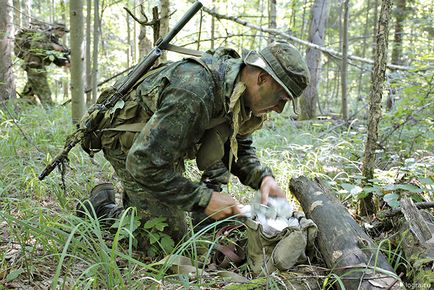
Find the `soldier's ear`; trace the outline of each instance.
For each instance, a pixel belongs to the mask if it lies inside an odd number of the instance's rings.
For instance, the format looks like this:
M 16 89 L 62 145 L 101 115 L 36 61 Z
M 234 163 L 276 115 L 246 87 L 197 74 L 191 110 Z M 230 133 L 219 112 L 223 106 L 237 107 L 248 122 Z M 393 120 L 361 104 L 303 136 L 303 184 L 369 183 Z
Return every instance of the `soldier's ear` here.
M 262 70 L 261 69 L 257 76 L 257 83 L 258 85 L 262 85 L 268 81 L 269 81 L 269 80 L 271 76 L 269 74 Z

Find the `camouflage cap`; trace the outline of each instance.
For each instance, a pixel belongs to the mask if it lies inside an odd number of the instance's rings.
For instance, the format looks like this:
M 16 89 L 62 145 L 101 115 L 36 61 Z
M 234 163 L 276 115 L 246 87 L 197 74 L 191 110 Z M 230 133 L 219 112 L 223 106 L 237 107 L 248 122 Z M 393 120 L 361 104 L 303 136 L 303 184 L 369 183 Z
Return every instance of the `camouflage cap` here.
M 296 113 L 295 98 L 299 97 L 308 85 L 310 80 L 310 74 L 305 61 L 298 50 L 292 45 L 285 43 L 278 42 L 268 46 L 259 52 L 254 51 L 250 51 L 244 59 L 244 63 L 258 67 L 264 70 L 273 77 L 273 79 L 281 85 L 292 99 L 294 110 Z
M 67 33 L 68 32 L 70 31 L 67 29 L 65 24 L 64 23 L 56 22 L 52 24 L 50 30 L 62 30 Z

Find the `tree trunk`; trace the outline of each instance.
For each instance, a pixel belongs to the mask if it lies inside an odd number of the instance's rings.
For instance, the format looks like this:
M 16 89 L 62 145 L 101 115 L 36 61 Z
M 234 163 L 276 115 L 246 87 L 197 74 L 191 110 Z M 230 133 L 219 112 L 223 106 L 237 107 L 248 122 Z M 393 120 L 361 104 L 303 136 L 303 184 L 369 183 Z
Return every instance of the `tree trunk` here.
M 405 20 L 406 14 L 406 0 L 399 0 L 395 2 L 396 6 L 393 12 L 395 19 L 395 26 L 393 46 L 391 60 L 391 64 L 401 65 L 403 64 L 402 59 L 402 53 L 403 39 L 404 29 L 403 24 Z M 397 89 L 392 86 L 387 98 L 386 105 L 387 110 L 389 111 L 392 109 Z
M 215 18 L 212 14 L 211 16 L 211 41 L 210 45 L 211 47 L 209 48 L 214 49 L 215 47 L 215 42 L 214 44 L 215 34 Z M 215 10 L 215 6 L 213 5 L 213 11 Z M 212 1 L 214 5 L 215 0 Z
M 93 34 L 93 55 L 92 76 L 92 103 L 96 103 L 97 97 L 98 72 L 98 62 L 99 40 L 99 36 L 100 32 L 99 28 L 100 26 L 99 11 L 99 0 L 94 0 L 94 13 Z
M 365 22 L 363 37 L 362 50 L 362 57 L 365 58 L 366 56 L 366 49 L 368 34 L 369 21 L 370 9 L 371 9 L 370 0 L 367 0 L 367 5 L 366 9 Z M 357 111 L 359 102 L 362 101 L 362 90 L 364 70 L 362 68 L 360 71 L 358 82 L 358 86 L 357 105 L 354 111 Z
M 141 60 L 152 48 L 152 44 L 151 40 L 147 37 L 146 30 L 147 27 L 145 25 L 141 25 L 139 34 L 138 39 L 138 47 L 139 59 Z M 145 14 L 143 4 L 140 4 L 140 19 L 141 21 L 145 21 Z
M 12 10 L 12 0 L 0 0 L 0 68 L 0 100 L 4 100 L 8 99 L 15 98 L 15 85 L 14 76 L 12 68 L 12 59 L 13 41 L 12 41 L 14 33 Z
M 70 7 L 71 45 L 71 88 L 72 120 L 73 124 L 77 124 L 86 111 L 84 92 L 84 65 L 83 32 L 84 25 L 83 20 L 83 0 L 70 1 Z
M 93 104 L 92 103 L 92 94 L 91 90 L 92 84 L 91 58 L 91 35 L 92 11 L 92 2 L 91 0 L 87 0 L 86 3 L 87 14 L 86 17 L 86 54 L 85 58 L 86 68 L 86 74 L 85 72 L 86 78 L 86 101 L 87 105 Z
M 130 15 L 126 12 L 125 12 L 127 33 L 127 43 L 128 45 L 126 51 L 127 68 L 130 67 L 132 50 L 131 37 L 130 17 Z
M 162 37 L 166 35 L 168 33 L 169 29 L 169 23 L 170 5 L 169 0 L 160 0 L 161 7 L 160 14 L 160 27 L 159 32 L 160 30 L 160 35 L 158 36 Z M 167 60 L 167 55 L 164 51 L 160 58 L 160 62 L 166 62 Z
M 301 109 L 300 120 L 312 119 L 316 117 L 316 113 L 318 101 L 318 89 L 320 80 L 321 52 L 318 50 L 312 48 L 308 48 L 306 52 L 306 61 L 310 72 L 311 78 L 310 84 L 306 89 L 303 96 L 300 99 L 300 105 Z M 324 45 L 325 29 L 329 12 L 329 0 L 316 0 L 312 8 L 310 29 L 309 36 L 309 41 L 315 44 L 322 46 Z
M 69 99 L 69 70 L 68 66 L 63 68 L 65 75 L 62 80 L 63 94 L 63 100 L 65 100 Z M 67 20 L 67 15 L 66 17 L 67 11 L 66 6 L 64 0 L 61 0 L 60 3 L 61 11 L 62 15 L 62 19 L 63 23 L 67 23 L 66 18 Z M 66 33 L 63 37 L 63 42 L 65 46 L 68 46 L 67 41 L 67 35 Z
M 347 82 L 348 74 L 348 46 L 349 12 L 349 0 L 345 0 L 343 10 L 344 15 L 343 16 L 343 26 L 342 37 L 343 35 L 342 44 L 342 52 L 343 58 L 342 56 L 341 78 L 341 113 L 344 120 L 348 120 L 348 80 Z
M 276 20 L 277 16 L 276 5 L 276 0 L 268 0 L 268 27 L 273 29 L 276 28 L 277 25 Z M 274 35 L 270 35 L 268 38 L 268 39 L 267 43 L 270 44 L 274 41 Z
M 387 55 L 388 39 L 390 12 L 392 5 L 391 0 L 383 0 L 380 13 L 380 16 L 377 27 L 376 52 L 374 56 L 374 65 L 371 77 L 372 86 L 369 98 L 369 116 L 367 133 L 368 133 L 366 144 L 362 169 L 365 184 L 369 183 L 374 177 L 375 162 L 376 160 L 375 151 L 377 147 L 378 133 L 378 128 L 381 117 L 381 108 L 382 94 L 384 85 Z M 376 213 L 372 192 L 368 196 L 360 201 L 360 214 L 364 216 L 370 215 Z
M 13 13 L 13 22 L 16 29 L 17 31 L 21 26 L 21 11 L 20 0 L 13 0 L 13 8 L 14 6 Z
M 291 180 L 290 187 L 291 191 L 300 203 L 307 217 L 313 220 L 318 227 L 318 231 L 317 244 L 326 264 L 331 270 L 341 278 L 346 289 L 400 289 L 396 276 L 391 276 L 388 272 L 394 272 L 384 256 L 377 251 L 378 247 L 349 214 L 347 209 L 333 196 L 325 191 L 325 189 L 316 182 L 309 181 L 306 177 L 302 176 Z
M 25 0 L 21 1 L 21 10 L 22 14 L 21 19 L 21 24 L 23 28 L 27 28 L 29 26 L 31 15 L 31 10 L 32 0 Z

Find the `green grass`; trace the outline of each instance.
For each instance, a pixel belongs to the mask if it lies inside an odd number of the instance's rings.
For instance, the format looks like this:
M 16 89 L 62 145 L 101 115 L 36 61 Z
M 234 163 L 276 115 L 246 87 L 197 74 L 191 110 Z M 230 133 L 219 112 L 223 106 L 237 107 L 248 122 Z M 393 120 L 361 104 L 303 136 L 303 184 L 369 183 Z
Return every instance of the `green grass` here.
M 173 260 L 169 259 L 162 263 L 155 260 L 144 260 L 142 255 L 133 249 L 133 239 L 135 212 L 132 208 L 119 223 L 125 226 L 108 230 L 101 226 L 100 222 L 91 218 L 81 219 L 73 213 L 78 200 L 84 198 L 95 184 L 108 181 L 118 183 L 110 164 L 99 153 L 92 161 L 78 146 L 69 153 L 70 162 L 65 176 L 66 190 L 62 190 L 60 173 L 56 170 L 42 182 L 37 179 L 44 167 L 62 148 L 65 136 L 73 130 L 68 107 L 59 106 L 47 109 L 27 105 L 23 103 L 2 103 L 0 110 L 0 281 L 20 287 L 87 289 L 142 289 L 144 285 L 152 286 L 165 285 L 211 285 L 199 277 L 192 282 L 184 275 L 169 275 Z M 360 121 L 353 122 L 351 128 L 332 121 L 308 122 L 297 124 L 286 116 L 273 115 L 264 128 L 253 135 L 258 155 L 263 163 L 271 167 L 280 186 L 287 191 L 290 178 L 302 175 L 321 178 L 329 184 L 339 198 L 351 206 L 358 202 L 358 195 L 351 190 L 360 183 L 366 125 Z M 405 138 L 398 142 L 390 138 L 388 148 L 397 148 L 402 151 L 387 150 L 379 153 L 380 166 L 377 172 L 378 195 L 382 197 L 386 192 L 386 187 L 395 181 L 399 173 L 404 173 L 404 180 L 418 180 L 423 190 L 422 195 L 433 198 L 432 172 L 434 159 L 428 147 L 432 142 L 428 140 L 412 145 L 412 152 L 403 152 Z M 183 243 L 174 246 L 172 254 L 188 256 L 193 261 L 206 261 L 210 259 L 212 246 L 216 242 L 210 238 L 213 227 L 211 226 L 202 231 L 193 234 Z M 236 178 L 232 178 L 230 192 L 243 202 L 249 202 L 254 196 L 254 191 L 241 185 Z M 380 247 L 397 266 L 407 263 L 400 251 L 383 242 Z M 193 162 L 187 162 L 187 176 L 195 180 L 199 179 L 200 173 Z M 326 289 L 333 284 L 341 284 L 341 277 L 331 273 L 322 286 Z M 399 195 L 404 189 L 396 188 L 393 192 Z M 192 263 L 199 269 L 204 269 L 204 265 Z M 407 132 L 415 133 L 406 127 L 401 134 Z M 280 283 L 276 280 L 271 288 Z M 408 158 L 415 158 L 411 163 Z

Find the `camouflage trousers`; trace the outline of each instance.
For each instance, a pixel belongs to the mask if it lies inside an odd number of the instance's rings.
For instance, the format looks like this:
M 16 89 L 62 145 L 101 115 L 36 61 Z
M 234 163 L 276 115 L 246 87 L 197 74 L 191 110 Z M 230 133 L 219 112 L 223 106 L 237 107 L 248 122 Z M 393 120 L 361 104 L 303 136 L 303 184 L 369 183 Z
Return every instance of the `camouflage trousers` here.
M 48 82 L 47 77 L 47 72 L 45 67 L 35 68 L 31 68 L 27 66 L 25 69 L 27 73 L 27 82 L 24 88 L 22 93 L 24 97 L 28 99 L 33 103 L 37 103 L 36 96 L 37 96 L 42 104 L 52 105 L 53 103 L 51 97 L 51 93 Z
M 131 207 L 135 207 L 140 218 L 142 226 L 147 220 L 158 217 L 165 217 L 168 225 L 165 230 L 166 234 L 170 235 L 175 242 L 180 241 L 187 232 L 186 213 L 175 206 L 166 204 L 155 198 L 148 192 L 144 191 L 142 187 L 138 184 L 127 170 L 126 167 L 126 154 L 120 149 L 108 149 L 104 150 L 104 157 L 110 162 L 114 169 L 123 186 L 122 200 L 124 208 Z M 104 214 L 109 218 L 118 218 L 122 212 L 119 205 L 115 207 L 111 208 Z M 141 242 L 146 243 L 146 238 L 137 237 L 139 242 L 139 247 L 144 247 L 147 245 L 140 245 Z M 138 235 L 141 235 L 140 230 Z

